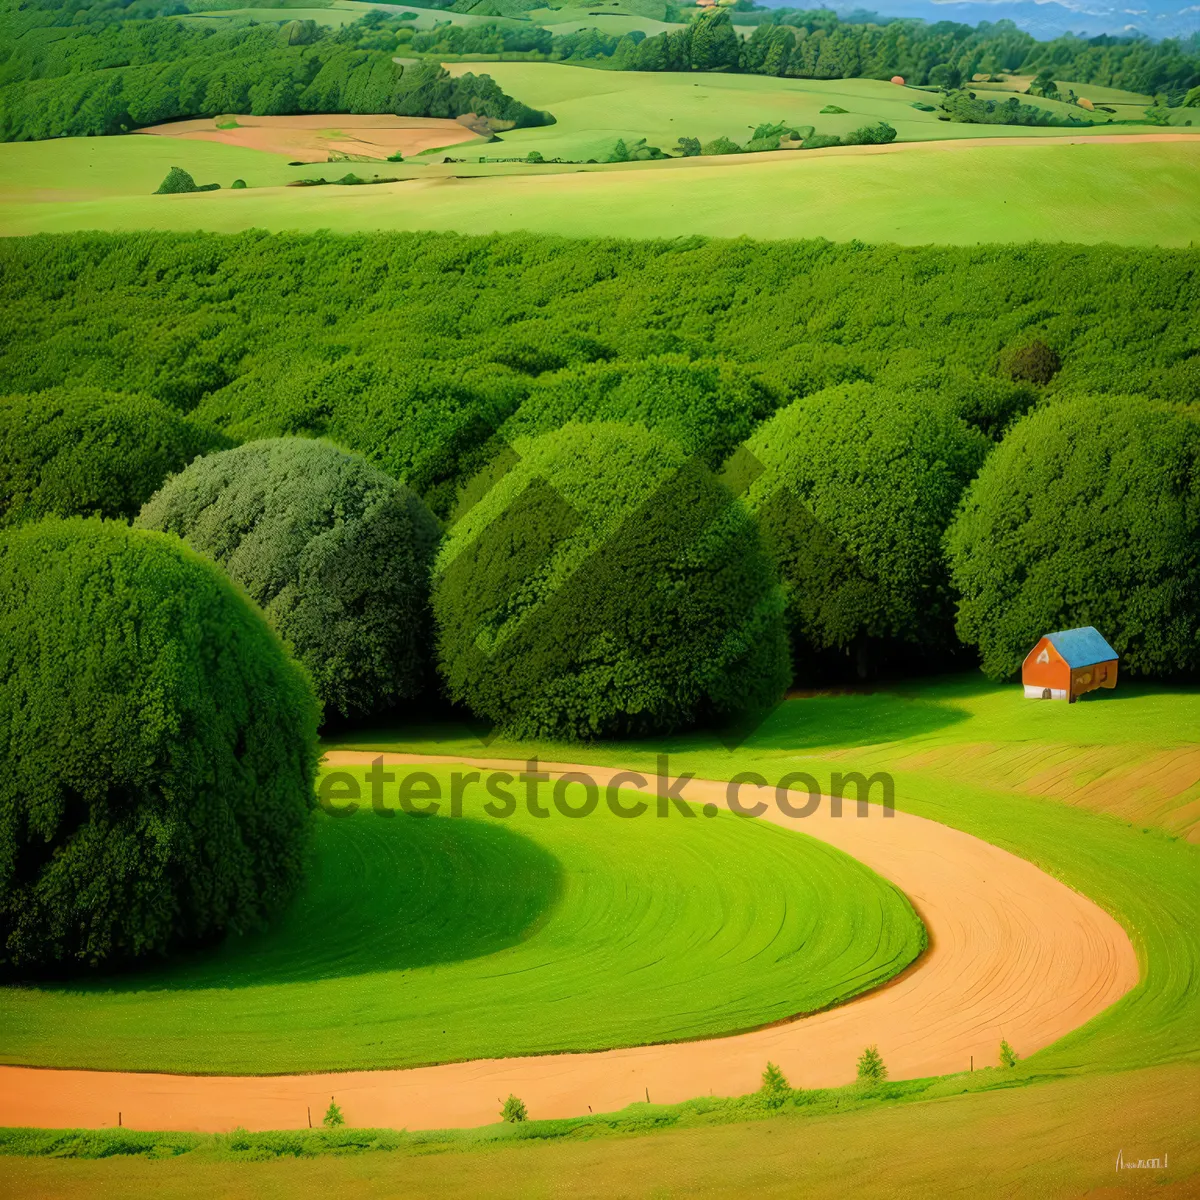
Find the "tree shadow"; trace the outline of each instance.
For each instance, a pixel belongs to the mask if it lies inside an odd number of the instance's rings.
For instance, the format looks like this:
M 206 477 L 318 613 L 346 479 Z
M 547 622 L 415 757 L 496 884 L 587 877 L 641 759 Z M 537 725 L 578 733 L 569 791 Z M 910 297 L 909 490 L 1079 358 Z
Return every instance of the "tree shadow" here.
M 825 747 L 852 747 L 900 741 L 933 734 L 972 718 L 971 711 L 950 701 L 903 694 L 897 690 L 865 688 L 791 695 L 740 746 L 741 752 L 815 749 Z
M 56 990 L 113 992 L 244 987 L 325 980 L 363 974 L 430 967 L 493 954 L 527 939 L 545 922 L 562 894 L 563 874 L 559 861 L 539 844 L 495 821 L 440 817 L 418 818 L 400 812 L 384 819 L 366 806 L 347 820 L 316 813 L 316 832 L 306 882 L 282 914 L 264 931 L 226 938 L 216 945 L 149 963 L 123 974 L 46 984 Z

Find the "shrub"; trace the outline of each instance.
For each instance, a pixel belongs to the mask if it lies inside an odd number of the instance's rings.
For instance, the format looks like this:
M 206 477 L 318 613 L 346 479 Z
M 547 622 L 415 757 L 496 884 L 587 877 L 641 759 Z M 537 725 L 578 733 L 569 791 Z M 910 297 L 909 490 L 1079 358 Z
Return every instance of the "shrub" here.
M 700 156 L 702 152 L 701 144 L 698 138 L 686 136 L 680 136 L 674 152 L 680 156 L 685 157 Z
M 1046 632 L 1094 624 L 1121 655 L 1123 669 L 1136 674 L 1166 676 L 1197 669 L 1200 660 L 1200 424 L 1190 411 L 1138 399 L 1081 397 L 1032 412 L 1015 424 L 970 488 L 947 538 L 953 578 L 962 595 L 958 611 L 959 636 L 980 648 L 984 670 L 996 680 L 1014 676 L 1031 646 Z
M 845 114 L 849 111 L 835 104 L 829 104 L 821 109 L 820 113 L 824 115 L 841 114 Z
M 669 731 L 709 717 L 730 716 L 775 700 L 789 681 L 779 593 L 750 515 L 705 467 L 670 440 L 641 426 L 570 424 L 538 438 L 513 442 L 518 461 L 455 526 L 438 559 L 433 595 L 439 662 L 450 698 L 519 736 L 589 737 Z
M 1016 381 L 1044 385 L 1049 383 L 1061 368 L 1061 362 L 1058 355 L 1042 341 L 1036 339 L 1028 343 L 1005 352 L 1002 356 L 1002 366 L 1010 378 Z
M 768 1062 L 763 1074 L 759 1094 L 760 1101 L 767 1109 L 779 1109 L 792 1097 L 792 1090 L 782 1072 L 776 1064 Z
M 131 519 L 170 473 L 180 470 L 200 454 L 232 445 L 228 438 L 194 424 L 160 402 L 144 396 L 121 395 L 90 388 L 58 388 L 39 393 L 0 398 L 0 525 L 12 525 L 46 515 L 91 515 Z
M 232 190 L 239 190 L 248 188 L 246 183 L 243 179 L 239 178 L 234 180 L 231 186 Z
M 646 138 L 642 138 L 637 141 L 628 144 L 622 139 L 618 139 L 611 154 L 605 161 L 612 162 L 650 161 L 667 157 L 658 146 L 648 146 Z
M 702 146 L 701 154 L 705 156 L 716 156 L 741 153 L 742 149 L 739 145 L 727 137 L 721 136 Z
M 372 713 L 417 694 L 425 680 L 428 657 L 427 578 L 439 532 L 435 520 L 414 493 L 359 457 L 324 442 L 295 438 L 261 440 L 199 460 L 173 479 L 141 510 L 138 525 L 179 534 L 195 549 L 219 562 L 263 609 L 269 621 L 291 645 L 312 674 L 321 702 L 344 715 Z
M 316 707 L 310 684 L 259 615 L 219 571 L 172 538 L 98 520 L 47 518 L 0 534 L 0 742 L 8 765 L 0 784 L 0 963 L 9 968 L 98 963 L 149 955 L 256 926 L 288 897 L 301 876 L 316 763 Z
M 693 360 L 681 355 L 662 355 L 640 360 L 591 363 L 540 376 L 528 397 L 500 430 L 505 438 L 551 432 L 569 421 L 616 421 L 653 427 L 716 468 L 759 421 L 774 411 L 775 397 L 739 366 L 715 360 Z
M 881 121 L 875 124 L 864 126 L 842 137 L 842 143 L 846 145 L 862 145 L 887 144 L 895 141 L 897 134 L 895 128 L 885 121 Z
M 866 1048 L 858 1059 L 857 1068 L 857 1079 L 860 1084 L 873 1085 L 883 1083 L 888 1078 L 888 1071 L 883 1061 L 877 1046 L 873 1045 Z
M 523 1122 L 528 1119 L 527 1109 L 523 1101 L 510 1093 L 501 1110 L 502 1121 L 513 1123 Z
M 812 133 L 804 138 L 801 149 L 818 149 L 841 145 L 841 140 L 838 136 L 818 133 Z
M 344 1125 L 344 1117 L 340 1108 L 333 1097 L 331 1097 L 330 1103 L 323 1118 L 323 1126 L 327 1129 L 332 1129 Z
M 526 162 L 533 164 L 539 164 L 544 163 L 544 156 L 538 150 L 530 150 L 526 157 Z
M 197 190 L 197 186 L 192 176 L 186 171 L 178 167 L 172 167 L 154 194 L 176 194 L 193 192 Z
M 765 542 L 775 556 L 787 595 L 789 624 L 795 644 L 804 642 L 820 650 L 859 650 L 861 671 L 866 669 L 866 645 L 883 640 L 937 648 L 953 637 L 954 605 L 941 541 L 965 487 L 981 465 L 988 445 L 986 438 L 946 408 L 921 397 L 894 394 L 862 384 L 818 392 L 783 409 L 756 430 L 745 446 L 762 470 L 749 487 L 746 499 L 762 525 Z
M 999 1055 L 1001 1065 L 1006 1068 L 1012 1068 L 1016 1066 L 1019 1059 L 1019 1055 L 1011 1046 L 1006 1039 L 1001 1039 Z

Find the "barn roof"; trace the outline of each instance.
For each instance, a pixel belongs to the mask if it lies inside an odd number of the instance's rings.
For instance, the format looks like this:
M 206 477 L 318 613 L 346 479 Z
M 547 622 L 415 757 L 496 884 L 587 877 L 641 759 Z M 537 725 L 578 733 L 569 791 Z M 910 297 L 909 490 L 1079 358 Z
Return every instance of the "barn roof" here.
M 1064 631 L 1051 633 L 1046 636 L 1056 650 L 1071 668 L 1079 668 L 1117 659 L 1118 655 L 1102 636 L 1094 627 L 1088 626 Z

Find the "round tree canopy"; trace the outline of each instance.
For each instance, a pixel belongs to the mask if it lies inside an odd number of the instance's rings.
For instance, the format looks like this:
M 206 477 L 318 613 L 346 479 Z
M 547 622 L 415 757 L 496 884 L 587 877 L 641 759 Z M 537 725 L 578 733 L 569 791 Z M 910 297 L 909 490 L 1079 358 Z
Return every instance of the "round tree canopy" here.
M 158 401 L 145 396 L 116 394 L 92 388 L 58 388 L 35 394 L 0 397 L 0 524 L 11 525 L 48 515 L 91 515 L 132 518 L 171 472 L 179 471 L 198 455 L 230 446 L 228 438 L 197 426 Z
M 759 472 L 750 485 L 747 500 L 761 522 L 785 586 L 793 638 L 819 649 L 846 649 L 862 639 L 882 639 L 928 646 L 952 644 L 953 603 L 940 541 L 964 489 L 983 461 L 989 441 L 954 413 L 924 397 L 899 396 L 864 384 L 829 389 L 793 403 L 756 431 L 745 446 Z
M 10 970 L 53 964 L 90 964 L 143 956 L 255 926 L 288 898 L 302 873 L 316 763 L 316 703 L 309 682 L 262 618 L 215 566 L 192 553 L 177 539 L 98 520 L 50 518 L 0 534 L 0 741 L 7 766 L 0 784 L 0 964 Z
M 954 580 L 962 594 L 957 625 L 962 639 L 979 646 L 985 671 L 996 679 L 1014 676 L 1030 649 L 1043 634 L 1086 625 L 1094 625 L 1121 656 L 1122 669 L 1138 674 L 1169 676 L 1200 668 L 1200 423 L 1190 411 L 1154 402 L 1105 396 L 1064 401 L 1029 414 L 1013 427 L 972 485 L 948 537 Z
M 292 646 L 310 672 L 322 703 L 345 715 L 372 713 L 417 694 L 426 679 L 428 660 L 428 575 L 439 533 L 438 525 L 416 494 L 361 458 L 327 443 L 299 438 L 278 438 L 254 442 L 201 459 L 172 480 L 143 508 L 138 525 L 181 535 L 193 548 L 219 562 L 264 610 L 269 621 Z
M 456 524 L 439 557 L 433 586 L 439 662 L 450 697 L 512 733 L 527 736 L 597 737 L 665 731 L 761 708 L 779 698 L 788 681 L 788 652 L 777 585 L 745 507 L 700 463 L 672 441 L 643 427 L 602 422 L 575 425 L 513 444 L 519 459 Z
M 641 424 L 659 431 L 697 455 L 714 468 L 746 437 L 757 422 L 770 415 L 776 405 L 771 395 L 760 383 L 733 364 L 709 360 L 693 361 L 681 355 L 665 355 L 634 361 L 596 362 L 540 377 L 528 397 L 501 429 L 502 437 L 532 436 L 558 429 L 567 422 L 614 421 L 629 424 Z

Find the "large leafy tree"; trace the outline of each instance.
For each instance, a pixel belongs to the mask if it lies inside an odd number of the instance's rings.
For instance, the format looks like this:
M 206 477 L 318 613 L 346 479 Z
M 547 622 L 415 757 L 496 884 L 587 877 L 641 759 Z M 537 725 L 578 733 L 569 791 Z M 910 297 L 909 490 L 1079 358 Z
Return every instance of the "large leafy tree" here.
M 928 650 L 953 644 L 953 601 L 941 542 L 963 490 L 981 465 L 989 443 L 954 412 L 927 397 L 899 395 L 865 384 L 830 389 L 794 402 L 756 430 L 746 445 L 745 461 L 730 466 L 747 474 L 749 504 L 762 523 L 765 539 L 776 556 L 787 593 L 791 631 L 795 644 L 856 653 L 861 671 L 870 669 L 873 652 L 888 644 L 903 643 Z
M 310 683 L 260 616 L 219 570 L 170 537 L 95 519 L 47 519 L 0 533 L 0 747 L 7 768 L 0 779 L 0 966 L 24 970 L 55 964 L 94 964 L 144 956 L 254 926 L 286 900 L 301 877 L 316 763 L 316 705 Z
M 1014 676 L 1030 648 L 1044 633 L 1084 625 L 1095 625 L 1120 654 L 1123 668 L 1137 674 L 1167 676 L 1200 668 L 1200 423 L 1192 410 L 1134 398 L 1080 397 L 1032 412 L 1013 427 L 973 483 L 947 539 L 954 580 L 962 595 L 958 613 L 959 636 L 979 647 L 985 672 L 997 679 Z
M 216 560 L 253 598 L 310 671 L 323 704 L 346 716 L 376 712 L 416 695 L 425 682 L 428 657 L 428 574 L 440 529 L 416 494 L 360 457 L 324 442 L 296 437 L 260 440 L 199 460 L 171 481 L 141 510 L 139 526 L 180 534 L 193 548 Z
M 604 421 L 644 424 L 663 433 L 716 468 L 749 433 L 755 424 L 772 412 L 776 404 L 773 395 L 744 370 L 731 363 L 711 359 L 693 360 L 678 354 L 654 356 L 643 360 L 592 363 L 541 376 L 500 432 L 504 438 L 553 431 L 569 421 L 585 422 Z
M 113 393 L 93 388 L 54 388 L 37 394 L 0 397 L 0 525 L 11 525 L 46 515 L 91 515 L 132 518 L 171 472 L 179 471 L 198 455 L 230 446 L 229 438 L 195 424 L 158 401 L 145 396 Z
M 761 709 L 779 697 L 789 680 L 788 653 L 777 586 L 754 524 L 742 505 L 699 461 L 662 435 L 639 426 L 602 422 L 570 425 L 537 438 L 514 442 L 517 461 L 456 524 L 438 559 L 433 595 L 439 663 L 450 697 L 515 735 L 583 738 L 667 731 Z

